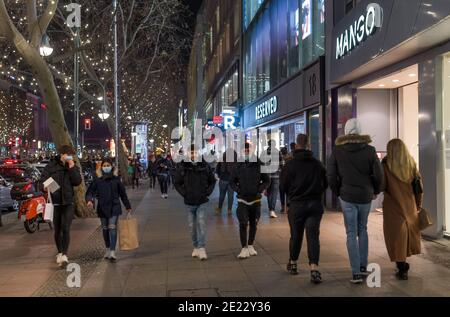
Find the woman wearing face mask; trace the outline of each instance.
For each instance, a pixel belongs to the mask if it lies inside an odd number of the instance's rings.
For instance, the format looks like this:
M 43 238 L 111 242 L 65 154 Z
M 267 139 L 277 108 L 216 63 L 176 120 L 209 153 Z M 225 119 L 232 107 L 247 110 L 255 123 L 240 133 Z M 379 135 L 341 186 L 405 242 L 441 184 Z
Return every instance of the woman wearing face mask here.
M 74 161 L 75 151 L 70 145 L 63 145 L 58 149 L 59 155 L 53 159 L 44 169 L 41 175 L 41 189 L 47 191 L 43 184 L 47 180 L 51 177 L 58 184 L 59 189 L 50 194 L 54 209 L 53 223 L 54 227 L 54 237 L 58 252 L 56 262 L 59 267 L 64 268 L 70 263 L 67 256 L 70 242 L 70 230 L 75 211 L 74 198 L 74 187 L 79 186 L 82 182 L 80 171 L 76 166 Z
M 131 206 L 124 186 L 120 179 L 117 175 L 112 163 L 110 160 L 104 160 L 101 165 L 101 170 L 96 171 L 98 178 L 91 184 L 86 194 L 86 200 L 89 208 L 93 208 L 94 199 L 96 196 L 98 200 L 97 211 L 99 217 L 100 217 L 103 230 L 103 235 L 105 243 L 106 249 L 105 259 L 110 259 L 113 263 L 117 260 L 115 252 L 116 251 L 117 237 L 117 227 L 118 219 L 122 212 L 120 200 L 121 199 L 126 208 L 128 213 L 131 213 Z

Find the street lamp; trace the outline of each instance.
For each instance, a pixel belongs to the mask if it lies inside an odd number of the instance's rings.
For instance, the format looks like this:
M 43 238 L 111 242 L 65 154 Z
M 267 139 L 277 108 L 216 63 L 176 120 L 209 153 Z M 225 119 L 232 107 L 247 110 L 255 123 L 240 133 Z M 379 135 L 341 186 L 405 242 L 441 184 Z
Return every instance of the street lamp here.
M 108 109 L 108 107 L 104 104 L 101 109 L 100 113 L 98 114 L 100 119 L 103 121 L 108 119 L 110 116 Z
M 44 34 L 42 40 L 41 45 L 39 49 L 40 53 L 41 56 L 46 57 L 50 56 L 53 52 L 54 49 L 50 46 L 50 40 L 48 35 L 46 34 Z

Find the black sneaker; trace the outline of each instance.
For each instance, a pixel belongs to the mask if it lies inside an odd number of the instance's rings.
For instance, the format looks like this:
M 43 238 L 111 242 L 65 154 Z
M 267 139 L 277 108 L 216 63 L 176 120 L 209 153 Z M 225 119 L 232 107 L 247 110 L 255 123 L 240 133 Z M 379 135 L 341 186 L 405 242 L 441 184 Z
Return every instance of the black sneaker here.
M 355 284 L 359 284 L 363 283 L 363 279 L 361 274 L 353 274 L 353 276 L 351 280 L 350 279 L 350 283 Z
M 313 270 L 315 271 L 311 271 L 311 282 L 314 284 L 318 284 L 322 283 L 321 273 L 319 271 Z
M 289 260 L 288 264 L 287 265 L 287 271 L 292 275 L 298 275 L 298 272 L 297 263 L 293 263 Z
M 370 276 L 370 272 L 367 271 L 367 267 L 361 267 L 360 270 L 360 275 L 364 278 L 366 278 L 369 274 Z

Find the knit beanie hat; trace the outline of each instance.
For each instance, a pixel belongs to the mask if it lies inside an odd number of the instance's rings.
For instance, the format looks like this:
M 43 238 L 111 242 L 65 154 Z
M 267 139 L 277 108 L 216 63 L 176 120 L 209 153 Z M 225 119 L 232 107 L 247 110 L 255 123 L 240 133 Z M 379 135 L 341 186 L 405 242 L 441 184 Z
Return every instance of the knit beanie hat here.
M 348 120 L 345 126 L 345 134 L 348 135 L 360 135 L 361 133 L 361 125 L 358 119 L 354 118 L 349 120 Z

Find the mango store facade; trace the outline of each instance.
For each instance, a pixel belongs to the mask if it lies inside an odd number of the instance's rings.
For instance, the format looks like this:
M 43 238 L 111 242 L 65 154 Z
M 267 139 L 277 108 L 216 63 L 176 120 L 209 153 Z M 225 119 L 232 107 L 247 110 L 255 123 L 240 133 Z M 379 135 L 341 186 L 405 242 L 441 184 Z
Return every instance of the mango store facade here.
M 402 138 L 419 165 L 424 179 L 425 194 L 424 207 L 431 213 L 434 223 L 424 234 L 437 239 L 450 233 L 450 31 L 450 1 L 390 0 L 361 0 L 349 13 L 338 12 L 336 6 L 340 1 L 326 1 L 326 12 L 333 12 L 334 22 L 326 26 L 327 57 L 326 87 L 331 105 L 332 140 L 343 134 L 346 121 L 351 118 L 356 117 L 361 121 L 364 133 L 370 135 L 381 159 L 385 156 L 387 143 L 394 138 Z M 381 207 L 381 198 L 373 204 L 375 209 Z

